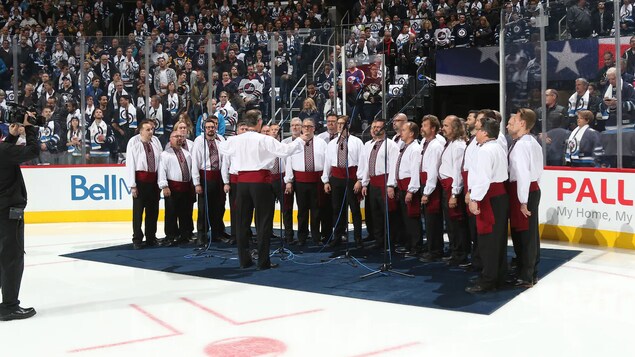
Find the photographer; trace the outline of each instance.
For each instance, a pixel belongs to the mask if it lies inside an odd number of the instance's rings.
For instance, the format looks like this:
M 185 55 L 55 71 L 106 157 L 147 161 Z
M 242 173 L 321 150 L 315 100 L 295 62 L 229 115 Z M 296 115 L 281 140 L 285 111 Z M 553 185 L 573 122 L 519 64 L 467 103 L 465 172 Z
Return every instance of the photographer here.
M 23 162 L 35 159 L 39 154 L 39 146 L 37 140 L 37 128 L 31 125 L 27 120 L 28 116 L 34 117 L 36 113 L 30 112 L 25 115 L 23 124 L 26 132 L 26 146 L 15 146 L 18 136 L 19 124 L 10 124 L 9 135 L 4 142 L 0 142 L 0 281 L 2 292 L 2 302 L 0 306 L 0 321 L 6 321 L 18 319 L 25 319 L 31 317 L 37 312 L 32 308 L 20 308 L 18 297 L 24 266 L 24 229 L 23 212 L 27 202 L 27 194 L 25 185 L 19 165 Z

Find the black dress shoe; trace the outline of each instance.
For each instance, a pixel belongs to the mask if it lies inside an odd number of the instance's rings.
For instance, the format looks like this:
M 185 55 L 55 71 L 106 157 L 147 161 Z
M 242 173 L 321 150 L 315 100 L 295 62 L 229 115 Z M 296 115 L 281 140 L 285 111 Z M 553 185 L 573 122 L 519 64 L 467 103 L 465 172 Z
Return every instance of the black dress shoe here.
M 367 236 L 363 238 L 362 241 L 364 242 L 368 242 L 376 240 L 374 238 L 370 236 Z
M 148 247 L 156 247 L 158 244 L 157 240 L 155 239 L 147 239 L 145 245 Z
M 438 255 L 428 253 L 424 253 L 419 259 L 421 262 L 426 263 L 438 262 L 441 261 L 442 257 Z
M 471 293 L 480 293 L 491 292 L 496 291 L 496 288 L 492 287 L 487 287 L 477 283 L 476 285 L 470 286 L 465 289 L 466 292 Z
M 526 281 L 521 279 L 517 279 L 512 285 L 515 287 L 525 288 L 529 288 L 533 287 L 534 283 L 529 281 Z
M 404 254 L 408 252 L 408 249 L 405 247 L 398 247 L 395 249 L 395 253 L 402 254 Z
M 260 266 L 256 269 L 259 270 L 263 270 L 274 269 L 280 266 L 276 263 L 268 263 L 270 264 L 264 266 Z
M 240 265 L 241 270 L 242 269 L 245 269 L 253 266 L 254 264 L 253 260 L 251 260 L 246 263 L 242 265 Z
M 224 231 L 223 231 L 218 235 L 221 237 L 226 239 L 230 239 L 231 237 L 231 235 Z
M 133 243 L 132 248 L 135 250 L 139 250 L 143 248 L 143 244 L 139 242 L 140 243 Z
M 361 240 L 356 240 L 355 243 L 355 247 L 358 249 L 363 249 L 364 247 L 363 241 Z
M 0 312 L 0 321 L 6 321 L 24 319 L 30 318 L 36 314 L 35 308 L 23 308 L 18 306 L 18 307 L 12 310 L 8 311 L 4 311 Z

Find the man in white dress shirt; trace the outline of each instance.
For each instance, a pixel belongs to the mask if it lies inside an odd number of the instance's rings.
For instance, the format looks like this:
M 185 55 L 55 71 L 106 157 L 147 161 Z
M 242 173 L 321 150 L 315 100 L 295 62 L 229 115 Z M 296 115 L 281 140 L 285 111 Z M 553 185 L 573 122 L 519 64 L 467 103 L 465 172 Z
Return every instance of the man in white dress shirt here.
M 443 151 L 445 142 L 442 137 L 437 136 L 441 125 L 439 119 L 433 115 L 427 115 L 423 117 L 421 130 L 422 138 L 421 146 L 422 157 L 420 165 L 420 185 L 422 188 L 421 202 L 423 206 L 423 210 L 425 221 L 427 244 L 427 251 L 424 251 L 420 259 L 423 262 L 433 262 L 441 260 L 443 253 L 443 218 L 441 210 L 441 187 L 438 178 L 438 171 L 440 164 L 441 155 Z
M 439 168 L 439 178 L 442 188 L 442 206 L 444 218 L 449 239 L 450 250 L 451 254 L 447 261 L 447 265 L 456 266 L 467 262 L 467 257 L 470 251 L 470 242 L 467 236 L 466 228 L 466 223 L 465 204 L 463 196 L 463 180 L 461 174 L 461 163 L 463 158 L 463 154 L 466 146 L 463 120 L 457 116 L 451 115 L 444 119 L 442 128 L 446 141 L 441 157 L 441 164 Z
M 204 123 L 204 134 L 196 137 L 192 150 L 192 178 L 197 196 L 198 206 L 197 229 L 197 244 L 202 245 L 208 244 L 208 231 L 213 241 L 225 240 L 223 219 L 225 211 L 225 201 L 224 182 L 221 174 L 224 158 L 218 151 L 217 144 L 225 139 L 217 135 L 218 119 L 212 114 Z
M 387 198 L 385 191 L 388 179 L 388 173 L 391 168 L 395 166 L 399 152 L 398 145 L 392 140 L 386 140 L 385 122 L 376 118 L 371 125 L 371 134 L 374 138 L 364 144 L 363 154 L 364 166 L 362 184 L 362 192 L 363 196 L 367 197 L 366 203 L 370 205 L 371 216 L 367 216 L 367 220 L 373 220 L 372 230 L 368 233 L 374 244 L 369 248 L 379 249 L 383 249 L 386 236 L 386 204 L 388 207 L 389 226 L 392 236 L 395 226 L 395 219 L 397 204 L 395 199 Z
M 152 121 L 146 120 L 139 125 L 139 134 L 131 138 L 127 144 L 126 175 L 128 185 L 131 189 L 133 200 L 133 249 L 139 249 L 143 247 L 142 242 L 144 234 L 141 228 L 144 211 L 145 211 L 145 226 L 146 246 L 156 246 L 156 238 L 157 222 L 159 210 L 159 201 L 158 172 L 160 157 L 162 150 L 160 142 L 153 134 L 154 127 Z
M 163 245 L 172 246 L 187 243 L 191 239 L 194 227 L 192 217 L 194 194 L 194 190 L 192 184 L 192 157 L 189 151 L 183 149 L 182 147 L 185 137 L 179 132 L 175 131 L 170 134 L 170 146 L 161 155 L 158 185 L 162 190 L 165 201 L 165 229 L 166 237 Z
M 419 131 L 419 127 L 413 122 L 405 122 L 400 129 L 400 148 L 395 167 L 390 173 L 387 192 L 390 198 L 396 198 L 398 202 L 398 219 L 397 221 L 398 233 L 394 240 L 402 246 L 395 250 L 399 253 L 404 253 L 409 256 L 414 256 L 418 255 L 421 248 L 422 232 L 420 215 L 419 174 L 419 167 L 421 160 L 421 148 L 415 139 L 418 135 Z
M 518 256 L 517 276 L 514 285 L 525 287 L 530 287 L 535 284 L 539 259 L 540 245 L 538 222 L 538 210 L 541 194 L 539 183 L 543 170 L 543 153 L 541 147 L 533 136 L 529 134 L 536 121 L 536 114 L 530 109 L 521 108 L 517 113 L 510 118 L 507 127 L 509 133 L 514 141 L 510 146 L 508 155 L 509 163 L 509 182 L 507 188 L 510 204 L 510 223 L 512 240 Z
M 298 240 L 300 245 L 305 245 L 309 232 L 309 214 L 311 223 L 310 231 L 314 243 L 319 243 L 321 239 L 320 226 L 320 208 L 324 206 L 327 201 L 323 183 L 321 179 L 325 162 L 325 157 L 327 145 L 325 141 L 314 136 L 315 128 L 315 122 L 307 117 L 302 123 L 302 135 L 307 137 L 306 145 L 302 146 L 302 151 L 287 158 L 285 179 L 286 187 L 285 192 L 295 192 L 298 209 L 297 217 L 298 223 Z
M 347 126 L 349 122 L 349 116 L 342 116 L 337 119 L 337 126 L 340 133 L 338 137 L 328 143 L 322 178 L 325 192 L 331 195 L 330 205 L 334 214 L 332 220 L 336 225 L 332 228 L 334 233 L 329 245 L 333 247 L 339 245 L 343 236 L 348 240 L 346 236 L 348 224 L 348 207 L 351 210 L 354 228 L 354 238 L 357 249 L 363 247 L 361 235 L 362 225 L 362 220 L 360 206 L 363 168 L 358 167 L 362 164 L 361 156 L 363 148 L 363 143 L 359 138 L 350 135 Z
M 253 263 L 249 250 L 248 233 L 255 208 L 256 215 L 258 243 L 258 269 L 268 269 L 278 266 L 271 263 L 269 256 L 270 241 L 273 231 L 274 198 L 270 180 L 270 174 L 274 158 L 279 157 L 283 158 L 301 151 L 308 138 L 305 134 L 300 139 L 288 144 L 281 143 L 271 137 L 259 133 L 262 125 L 262 117 L 259 110 L 250 110 L 245 113 L 242 121 L 248 126 L 247 133 L 235 136 L 225 142 L 217 143 L 220 153 L 231 157 L 233 169 L 237 172 L 236 198 L 235 207 L 238 211 L 237 220 L 237 237 L 240 268 L 252 267 Z
M 497 142 L 500 129 L 500 125 L 497 119 L 484 117 L 480 121 L 481 127 L 475 135 L 480 147 L 476 162 L 471 168 L 468 175 L 470 184 L 470 198 L 469 209 L 476 218 L 479 247 L 478 247 L 483 267 L 480 275 L 475 284 L 466 288 L 466 292 L 477 293 L 495 290 L 504 283 L 507 266 L 507 230 L 509 199 L 505 187 L 508 176 L 507 154 Z

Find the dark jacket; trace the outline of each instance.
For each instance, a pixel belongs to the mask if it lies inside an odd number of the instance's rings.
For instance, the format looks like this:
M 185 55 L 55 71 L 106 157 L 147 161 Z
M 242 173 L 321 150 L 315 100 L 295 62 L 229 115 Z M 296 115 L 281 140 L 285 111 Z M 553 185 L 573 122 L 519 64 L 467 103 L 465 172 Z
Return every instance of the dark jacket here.
M 32 160 L 38 157 L 40 149 L 37 140 L 37 128 L 33 126 L 29 126 L 25 128 L 26 136 L 26 146 L 15 146 L 18 138 L 9 134 L 5 142 L 0 142 L 0 211 L 2 215 L 9 207 L 17 207 L 22 208 L 26 207 L 27 201 L 27 192 L 23 177 L 20 168 L 20 163 Z

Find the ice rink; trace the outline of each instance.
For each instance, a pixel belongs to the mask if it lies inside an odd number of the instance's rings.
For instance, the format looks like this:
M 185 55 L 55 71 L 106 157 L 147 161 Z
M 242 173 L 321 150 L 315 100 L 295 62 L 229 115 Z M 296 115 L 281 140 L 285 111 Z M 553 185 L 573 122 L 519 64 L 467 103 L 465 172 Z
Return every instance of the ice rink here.
M 22 306 L 37 308 L 37 316 L 27 320 L 0 323 L 0 356 L 350 356 L 634 356 L 635 348 L 631 340 L 635 326 L 635 251 L 543 242 L 543 248 L 575 249 L 583 252 L 490 315 L 471 314 L 354 299 L 251 285 L 65 258 L 59 255 L 128 243 L 131 235 L 131 223 L 72 223 L 68 224 L 27 224 L 26 229 L 26 263 L 21 293 Z

